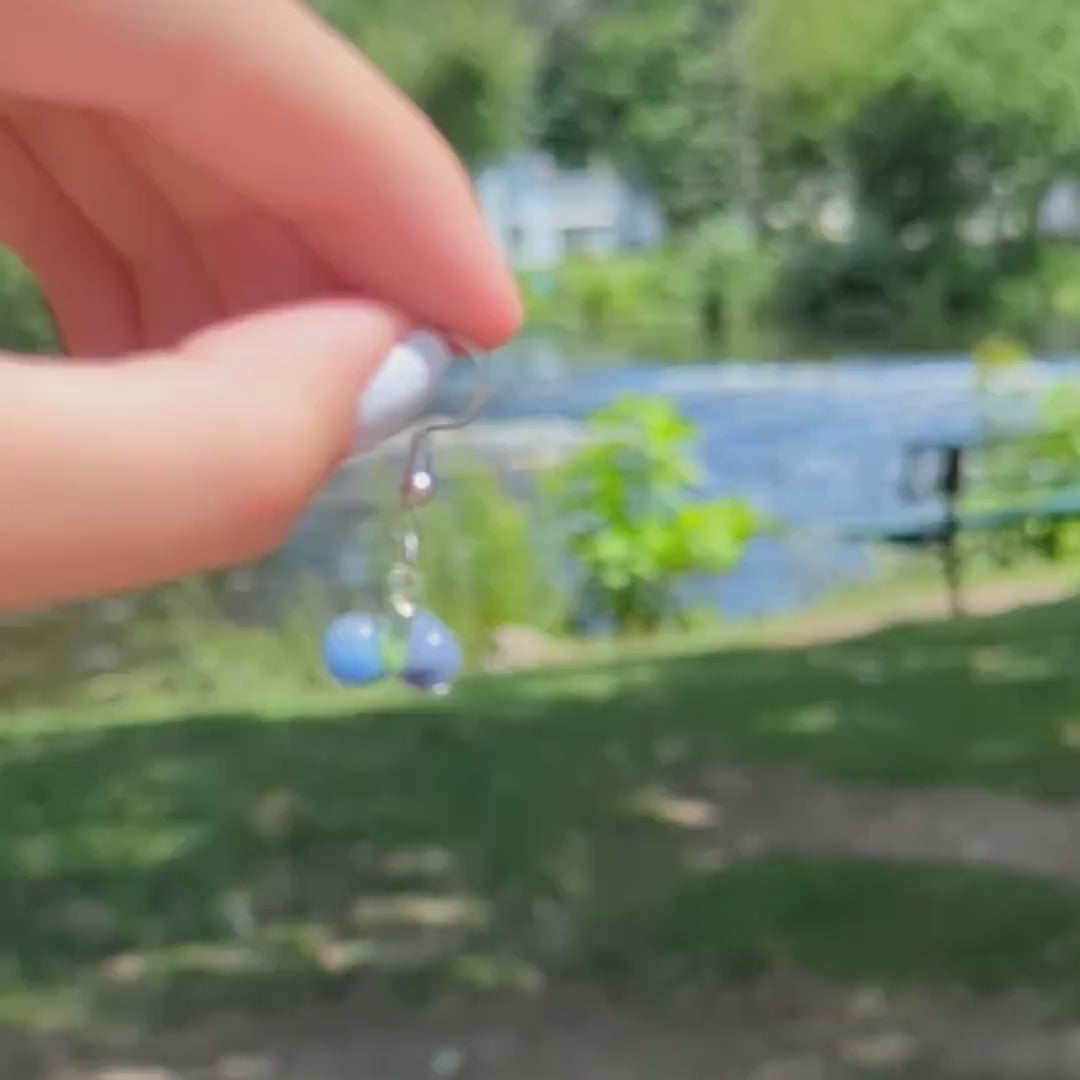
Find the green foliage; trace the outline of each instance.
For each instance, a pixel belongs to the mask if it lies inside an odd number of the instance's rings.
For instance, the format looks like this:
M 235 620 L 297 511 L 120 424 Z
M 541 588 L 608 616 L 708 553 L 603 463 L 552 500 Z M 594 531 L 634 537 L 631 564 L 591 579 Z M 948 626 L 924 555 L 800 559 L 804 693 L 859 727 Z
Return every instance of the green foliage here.
M 56 351 L 59 345 L 50 312 L 35 281 L 21 263 L 11 254 L 0 246 L 0 348 L 29 353 L 47 353 Z
M 751 68 L 766 111 L 792 138 L 847 143 L 846 153 L 875 211 L 886 217 L 905 208 L 919 218 L 952 219 L 981 191 L 1030 218 L 1048 183 L 1074 164 L 1080 143 L 1080 100 L 1074 75 L 1080 60 L 1080 14 L 1071 0 L 1041 0 L 1017 20 L 1014 0 L 889 0 L 867 5 L 855 0 L 823 0 L 810 6 L 793 0 L 762 0 L 749 8 L 747 39 L 754 57 Z
M 816 124 L 819 133 L 847 122 L 869 101 L 893 86 L 914 78 L 919 84 L 950 99 L 960 111 L 982 121 L 1017 123 L 1057 146 L 1076 146 L 1080 140 L 1080 96 L 1074 75 L 1080 62 L 1080 11 L 1071 0 L 1042 0 L 1026 6 L 1020 19 L 1015 0 L 884 0 L 869 4 L 856 0 L 817 0 L 812 5 L 795 0 L 759 0 L 748 8 L 755 83 L 763 94 L 800 103 L 799 122 Z
M 567 259 L 556 270 L 547 283 L 549 287 L 542 292 L 534 289 L 528 293 L 533 321 L 554 323 L 593 336 L 602 336 L 621 329 L 639 329 L 653 324 L 669 329 L 679 325 L 687 328 L 692 322 L 692 282 L 685 262 L 677 251 L 601 258 L 578 256 Z
M 868 4 L 855 0 L 823 0 L 808 5 L 793 0 L 762 0 L 747 7 L 746 38 L 752 58 L 750 66 L 771 157 L 784 161 L 795 153 L 794 191 L 817 176 L 824 187 L 849 187 L 863 234 L 868 220 L 881 235 L 876 266 L 866 264 L 866 235 L 834 250 L 831 297 L 815 298 L 816 261 L 831 254 L 824 246 L 805 254 L 806 268 L 794 266 L 786 293 L 796 309 L 827 308 L 816 329 L 849 321 L 843 294 L 854 275 L 875 295 L 869 319 L 855 313 L 874 336 L 920 326 L 922 339 L 941 336 L 932 330 L 988 323 L 993 312 L 1024 332 L 1043 332 L 1051 300 L 1038 286 L 1037 212 L 1050 184 L 1075 170 L 1080 141 L 1080 102 L 1074 74 L 1080 61 L 1080 14 L 1071 0 L 1042 0 L 1019 21 L 1013 0 L 889 0 Z M 998 232 L 988 249 L 974 251 L 963 231 L 976 212 Z
M 717 574 L 729 571 L 739 562 L 747 543 L 761 525 L 751 506 L 739 499 L 694 500 L 693 493 L 700 480 L 699 469 L 689 449 L 695 430 L 673 405 L 661 399 L 628 396 L 594 414 L 589 425 L 592 438 L 557 475 L 555 486 L 559 506 L 568 518 L 569 546 L 581 573 L 583 614 L 605 618 L 618 632 L 653 631 L 683 616 L 678 589 L 692 573 Z
M 965 348 L 992 325 L 1064 348 L 1075 339 L 1075 287 L 1044 279 L 1037 213 L 1050 184 L 1075 172 L 1080 155 L 1080 108 L 1074 73 L 1080 60 L 1080 10 L 1068 0 L 1045 0 L 1020 28 L 1005 12 L 1013 0 L 883 0 L 869 5 L 858 0 L 766 0 L 740 5 L 694 0 L 637 0 L 626 5 L 580 4 L 547 26 L 539 90 L 543 140 L 568 161 L 606 156 L 657 191 L 676 228 L 681 297 L 661 319 L 662 304 L 619 305 L 612 281 L 590 280 L 587 304 L 573 305 L 561 294 L 539 306 L 557 322 L 600 323 L 616 308 L 638 311 L 619 324 L 666 322 L 671 334 L 703 341 L 714 351 L 769 347 L 754 316 L 771 311 L 791 338 L 788 344 L 924 349 Z M 763 256 L 720 271 L 726 241 L 715 221 L 730 220 L 734 208 L 755 223 Z M 846 240 L 824 238 L 821 214 L 833 198 L 847 195 L 853 203 L 855 227 Z M 995 230 L 991 243 L 973 244 L 967 230 L 975 220 Z
M 242 625 L 231 616 L 224 593 L 229 573 L 212 573 L 159 587 L 133 598 L 135 609 L 127 624 L 130 669 L 138 681 L 154 680 L 162 693 L 197 699 L 205 695 L 242 695 L 255 689 L 268 696 L 325 685 L 326 678 L 321 656 L 321 631 L 335 611 L 328 584 L 304 579 L 289 586 L 286 608 L 255 625 Z M 132 663 L 142 657 L 157 658 L 155 663 Z
M 780 295 L 780 310 L 795 324 L 819 333 L 877 339 L 921 338 L 924 347 L 960 329 L 986 322 L 1004 291 L 1020 274 L 1032 274 L 1031 246 L 1000 239 L 979 248 L 964 241 L 963 227 L 973 214 L 991 207 L 1015 146 L 1004 130 L 965 115 L 945 94 L 912 77 L 883 88 L 865 100 L 833 134 L 843 168 L 834 178 L 850 189 L 856 215 L 852 238 L 835 242 L 812 236 L 791 242 Z M 1036 315 L 1031 298 L 1012 292 L 1013 321 L 1029 324 Z
M 522 282 L 530 325 L 569 333 L 576 340 L 632 355 L 667 358 L 699 358 L 703 353 L 760 355 L 776 348 L 774 329 L 768 319 L 779 265 L 774 248 L 757 244 L 729 218 L 718 217 L 687 234 L 680 243 L 654 252 L 596 258 L 578 256 L 568 259 L 548 275 L 524 277 Z
M 438 498 L 423 511 L 424 543 L 422 549 L 425 603 L 445 619 L 462 641 L 469 659 L 475 663 L 489 653 L 493 632 L 507 625 L 531 626 L 543 630 L 554 630 L 562 624 L 564 598 L 559 585 L 559 567 L 545 565 L 544 523 L 507 492 L 498 477 L 488 468 L 476 466 L 449 479 Z
M 26 613 L 3 620 L 4 649 L 0 659 L 0 706 L 20 707 L 68 701 L 117 701 L 135 695 L 158 694 L 175 701 L 196 701 L 205 696 L 270 698 L 328 686 L 321 658 L 321 630 L 344 603 L 357 601 L 325 578 L 285 573 L 272 556 L 257 566 L 204 575 L 130 594 Z M 473 667 L 489 654 L 493 631 L 509 624 L 555 631 L 565 623 L 559 566 L 545 564 L 545 554 L 559 551 L 556 539 L 547 535 L 548 524 L 507 493 L 489 469 L 476 467 L 447 480 L 439 496 L 423 513 L 424 601 L 456 630 Z M 363 602 L 379 604 L 378 585 L 389 568 L 391 529 L 379 527 L 370 557 L 372 583 Z
M 817 237 L 801 237 L 789 244 L 780 275 L 776 297 L 777 310 L 788 323 L 799 328 L 840 338 L 870 336 L 884 337 L 902 318 L 899 301 L 903 280 L 900 250 L 892 238 L 869 222 L 863 222 L 850 243 L 841 243 Z
M 311 0 L 425 111 L 473 168 L 520 146 L 545 145 L 567 164 L 606 160 L 658 197 L 673 227 L 671 248 L 656 255 L 619 257 L 606 264 L 573 260 L 548 290 L 527 290 L 534 319 L 637 354 L 685 357 L 703 352 L 784 355 L 805 346 L 929 349 L 965 347 L 992 325 L 1063 350 L 1080 339 L 1079 275 L 1043 265 L 1063 262 L 1036 233 L 1037 213 L 1050 184 L 1080 169 L 1080 7 L 1072 0 L 1037 0 L 1017 19 L 1014 0 L 629 0 L 548 4 L 535 0 L 444 0 L 433 19 L 430 0 Z M 0 260 L 0 342 L 37 352 L 55 346 L 47 311 L 23 270 Z M 823 238 L 821 213 L 833 198 L 846 195 L 854 201 L 855 234 L 840 242 Z M 987 248 L 971 244 L 964 228 L 976 208 L 1004 237 Z M 735 220 L 753 225 L 742 236 Z
M 1019 409 L 1030 403 L 1029 394 L 1012 379 L 1030 362 L 1030 355 L 1020 344 L 999 336 L 985 341 L 974 351 L 981 430 L 989 445 L 977 456 L 974 487 L 966 501 L 973 508 L 1022 504 L 1058 493 L 1080 491 L 1080 380 L 1062 379 L 1051 385 L 1037 400 L 1032 433 L 1017 436 L 1012 429 Z M 1080 556 L 1080 522 L 1065 519 L 1050 521 L 1033 516 L 1018 525 L 966 540 L 972 556 L 999 565 L 1015 565 L 1036 559 L 1073 560 Z
M 751 351 L 760 340 L 760 321 L 775 291 L 779 266 L 773 250 L 761 245 L 749 230 L 728 215 L 719 215 L 702 223 L 689 237 L 685 256 L 695 287 L 695 299 L 702 333 L 705 339 L 714 342 L 723 340 L 732 351 L 743 352 L 748 346 Z
M 922 794 L 936 784 L 1057 800 L 1076 798 L 1080 678 L 1075 655 L 1077 603 L 1069 602 L 987 618 L 901 625 L 849 640 L 787 648 L 745 636 L 736 648 L 667 652 L 636 648 L 613 664 L 583 655 L 581 663 L 517 677 L 468 680 L 448 699 L 303 694 L 190 704 L 151 694 L 99 708 L 6 712 L 0 719 L 3 885 L 0 894 L 0 1013 L 8 1027 L 46 1028 L 50 1048 L 72 1024 L 83 1062 L 114 1061 L 131 1036 L 247 1012 L 267 1026 L 350 995 L 428 989 L 444 1001 L 468 991 L 463 973 L 513 957 L 552 984 L 592 985 L 636 973 L 649 988 L 712 993 L 796 974 L 909 995 L 933 986 L 935 1002 L 964 991 L 1044 993 L 1047 1005 L 1074 1010 L 1080 967 L 1080 900 L 1073 889 L 984 866 L 818 857 L 718 860 L 709 822 L 717 797 L 707 779 L 740 775 L 766 785 L 725 835 L 748 836 L 776 819 L 762 765 L 796 770 L 846 789 L 854 808 L 864 807 L 867 784 Z M 780 776 L 778 789 L 798 807 L 803 789 Z M 445 920 L 434 933 L 417 896 Z
M 1043 248 L 1040 259 L 1039 273 L 1033 285 L 1038 291 L 1043 316 L 1047 321 L 1051 321 L 1061 334 L 1067 337 L 1080 326 L 1080 251 L 1069 245 Z
M 540 140 L 562 160 L 580 163 L 597 154 L 608 157 L 655 192 L 675 225 L 690 224 L 722 208 L 731 193 L 731 123 L 729 67 L 724 62 L 721 24 L 710 4 L 691 0 L 638 0 L 633 4 L 591 11 L 586 4 L 577 16 L 557 27 L 548 40 L 539 80 Z
M 1038 433 L 1032 437 L 1006 442 L 991 451 L 987 468 L 988 501 L 1006 501 L 1080 488 L 1080 381 L 1064 380 L 1051 387 L 1040 402 Z M 1080 530 L 1077 523 L 1068 521 L 1046 522 L 1033 520 L 999 538 L 995 552 L 999 562 L 1012 562 L 1032 552 L 1049 559 L 1074 559 L 1080 556 Z
M 272 694 L 322 685 L 325 681 L 320 658 L 320 630 L 333 611 L 327 588 L 304 582 L 289 590 L 287 610 L 279 617 L 267 617 L 251 626 L 232 618 L 225 595 L 230 574 L 223 573 L 170 583 L 136 593 L 26 613 L 3 621 L 5 648 L 0 667 L 0 701 L 7 707 L 21 707 L 75 700 L 108 702 L 136 695 L 159 694 L 178 702 L 198 700 L 205 695 Z
M 894 345 L 923 349 L 964 347 L 989 324 L 1029 329 L 1033 315 L 1030 296 L 1021 304 L 1018 292 L 1012 293 L 1012 306 L 1007 312 L 1000 304 L 1009 287 L 1025 279 L 1003 273 L 995 250 L 948 243 L 912 250 L 890 226 L 877 218 L 865 215 L 857 221 L 850 240 L 834 240 L 807 234 L 790 235 L 784 245 L 774 308 L 788 326 L 832 342 L 858 341 L 888 348 Z
M 1001 167 L 1001 135 L 993 127 L 973 122 L 940 93 L 913 78 L 888 87 L 863 105 L 842 132 L 856 198 L 862 211 L 877 220 L 898 238 L 907 238 L 913 247 L 938 251 L 953 241 L 956 222 L 990 198 L 997 165 Z M 920 230 L 912 237 L 910 230 Z
M 528 135 L 535 67 L 535 40 L 511 6 L 501 0 L 454 0 L 441 5 L 434 19 L 430 3 L 411 3 L 400 0 L 321 0 L 320 9 L 373 59 L 427 114 L 465 160 L 474 165 L 520 145 Z

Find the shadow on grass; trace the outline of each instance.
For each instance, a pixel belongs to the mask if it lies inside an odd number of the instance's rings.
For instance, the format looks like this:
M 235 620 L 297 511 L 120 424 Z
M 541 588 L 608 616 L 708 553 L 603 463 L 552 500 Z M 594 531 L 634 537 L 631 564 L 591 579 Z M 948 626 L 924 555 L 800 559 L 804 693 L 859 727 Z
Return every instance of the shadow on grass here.
M 899 866 L 860 860 L 769 859 L 702 874 L 685 866 L 678 829 L 645 822 L 632 809 L 643 789 L 691 785 L 711 764 L 799 761 L 831 778 L 918 785 L 962 783 L 1051 797 L 1080 792 L 1080 677 L 1075 659 L 1080 606 L 1072 603 L 960 624 L 895 628 L 861 640 L 799 651 L 748 649 L 472 681 L 450 700 L 351 714 L 273 719 L 238 712 L 123 726 L 83 716 L 20 735 L 17 723 L 0 741 L 0 1002 L 10 1019 L 103 1009 L 150 1022 L 216 1006 L 294 1005 L 394 972 L 397 985 L 531 986 L 543 971 L 601 976 L 660 962 L 676 977 L 704 970 L 730 977 L 788 962 L 843 979 L 924 980 L 998 988 L 1025 981 L 1063 987 L 1080 975 L 1080 901 L 1065 890 L 974 868 Z

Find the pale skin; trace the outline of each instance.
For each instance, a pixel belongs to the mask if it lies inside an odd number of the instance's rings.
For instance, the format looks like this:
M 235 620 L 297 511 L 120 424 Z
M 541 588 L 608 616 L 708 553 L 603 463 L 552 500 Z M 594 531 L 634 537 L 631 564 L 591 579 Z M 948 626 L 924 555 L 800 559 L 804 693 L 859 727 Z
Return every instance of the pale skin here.
M 253 558 L 276 545 L 347 452 L 355 435 L 356 399 L 389 348 L 411 328 L 424 326 L 487 349 L 507 340 L 517 328 L 521 309 L 514 282 L 486 232 L 463 167 L 421 114 L 357 53 L 296 0 L 0 0 L 0 244 L 13 249 L 36 275 L 50 301 L 68 356 L 30 359 L 0 352 L 0 610 L 13 610 L 133 588 Z

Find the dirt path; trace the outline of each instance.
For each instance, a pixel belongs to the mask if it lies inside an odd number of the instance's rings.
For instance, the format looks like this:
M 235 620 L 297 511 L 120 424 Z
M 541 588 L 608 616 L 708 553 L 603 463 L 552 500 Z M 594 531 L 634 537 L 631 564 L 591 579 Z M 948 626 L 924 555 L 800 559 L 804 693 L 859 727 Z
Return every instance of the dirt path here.
M 27 1073 L 28 1058 L 3 1075 L 25 1080 L 32 1076 L 58 1080 L 821 1080 L 871 1076 L 879 1070 L 900 1070 L 920 1080 L 978 1076 L 1014 1080 L 1068 1080 L 1080 1075 L 1080 1028 L 1054 1028 L 1039 1017 L 1037 1005 L 1019 998 L 979 1003 L 959 999 L 891 996 L 871 986 L 843 994 L 807 980 L 762 981 L 737 993 L 718 994 L 669 1011 L 615 1003 L 589 991 L 564 989 L 532 998 L 457 999 L 418 1010 L 368 1009 L 363 1002 L 285 1018 L 280 1023 L 181 1033 L 160 1042 L 151 1054 L 94 1066 L 62 1060 L 56 1050 L 46 1072 Z
M 362 1000 L 267 1020 L 222 1020 L 158 1040 L 141 1056 L 81 1067 L 56 1046 L 42 1056 L 0 1062 L 0 1076 L 53 1080 L 674 1080 L 832 1080 L 899 1068 L 926 1080 L 979 1076 L 1004 1080 L 1068 1080 L 1080 1076 L 1080 1026 L 1054 1026 L 1036 1001 L 1019 996 L 993 1001 L 921 993 L 891 996 L 877 986 L 842 992 L 796 974 L 705 997 L 619 1005 L 593 991 L 562 987 L 512 998 L 455 995 L 428 1007 L 406 1008 Z M 686 828 L 688 858 L 711 864 L 768 852 L 837 853 L 997 865 L 1080 885 L 1080 804 L 1052 806 L 962 789 L 912 792 L 870 788 L 833 788 L 796 769 L 728 770 L 709 777 L 694 795 L 656 795 L 655 814 Z
M 911 790 L 825 784 L 797 768 L 730 769 L 707 778 L 704 797 L 657 796 L 650 805 L 655 817 L 688 825 L 692 858 L 716 864 L 767 853 L 846 855 L 990 865 L 1080 886 L 1080 802 L 1048 804 L 971 789 L 936 788 Z
M 941 621 L 950 617 L 944 592 L 940 589 L 921 587 L 910 594 L 868 599 L 856 610 L 839 610 L 830 606 L 745 626 L 752 643 L 785 648 L 829 644 L 866 635 L 904 624 Z M 485 662 L 486 669 L 493 672 L 534 670 L 565 663 L 580 664 L 583 652 L 591 659 L 627 655 L 608 648 L 597 652 L 592 642 L 583 649 L 582 642 L 553 638 L 530 627 L 509 625 L 496 630 L 494 651 Z M 1077 595 L 1080 585 L 1075 577 L 1060 572 L 1030 578 L 993 581 L 971 584 L 965 591 L 967 616 L 989 616 L 1059 602 Z M 685 639 L 677 639 L 679 645 L 685 645 Z
M 905 623 L 941 620 L 949 617 L 946 593 L 942 589 L 937 591 L 921 590 L 906 597 L 899 595 L 865 610 L 810 613 L 770 629 L 768 640 L 778 645 L 793 646 L 820 644 L 860 636 Z M 1077 580 L 1064 574 L 1025 580 L 1002 580 L 971 584 L 964 589 L 966 615 L 989 616 L 1033 606 L 1055 603 L 1076 595 L 1078 587 Z

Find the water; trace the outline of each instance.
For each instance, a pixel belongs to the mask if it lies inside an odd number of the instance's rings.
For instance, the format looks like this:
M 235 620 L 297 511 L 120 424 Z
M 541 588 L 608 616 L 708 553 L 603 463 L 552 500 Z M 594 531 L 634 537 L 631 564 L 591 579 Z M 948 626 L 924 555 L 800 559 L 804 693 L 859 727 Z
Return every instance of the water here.
M 808 364 L 729 363 L 674 366 L 658 363 L 588 368 L 560 365 L 549 349 L 520 356 L 499 358 L 500 372 L 514 371 L 514 378 L 497 377 L 498 393 L 487 415 L 498 419 L 585 418 L 592 410 L 625 392 L 663 396 L 674 401 L 702 432 L 698 453 L 707 473 L 707 493 L 741 495 L 789 526 L 786 537 L 755 540 L 740 567 L 723 581 L 706 583 L 711 596 L 731 616 L 792 610 L 843 584 L 872 577 L 876 566 L 865 547 L 845 542 L 838 533 L 845 522 L 894 517 L 910 510 L 899 493 L 904 446 L 914 440 L 974 436 L 980 420 L 974 364 L 958 356 L 871 358 Z M 1052 380 L 1080 372 L 1080 362 L 1062 360 L 1028 365 L 1011 377 L 1010 398 L 1028 408 Z
M 701 436 L 697 451 L 707 476 L 706 495 L 737 494 L 786 525 L 785 535 L 755 539 L 737 570 L 720 580 L 693 583 L 696 597 L 734 617 L 792 611 L 843 585 L 874 578 L 880 563 L 866 547 L 845 541 L 840 534 L 844 524 L 911 513 L 899 490 L 904 448 L 913 440 L 973 437 L 979 425 L 980 405 L 973 363 L 960 356 L 859 358 L 823 363 L 705 363 L 684 365 L 569 361 L 543 341 L 499 357 L 490 368 L 495 397 L 485 413 L 495 439 L 526 426 L 530 438 L 557 442 L 594 410 L 627 392 L 668 397 L 697 425 Z M 396 467 L 371 462 L 352 482 L 359 502 L 317 509 L 290 548 L 306 568 L 335 577 L 361 594 L 372 589 L 365 555 L 387 523 L 386 514 L 359 507 L 377 479 L 397 483 Z M 1027 364 L 1013 375 L 1009 401 L 1030 407 L 1053 379 L 1080 374 L 1080 360 Z M 458 413 L 475 391 L 476 372 L 465 364 L 448 377 L 433 411 Z

